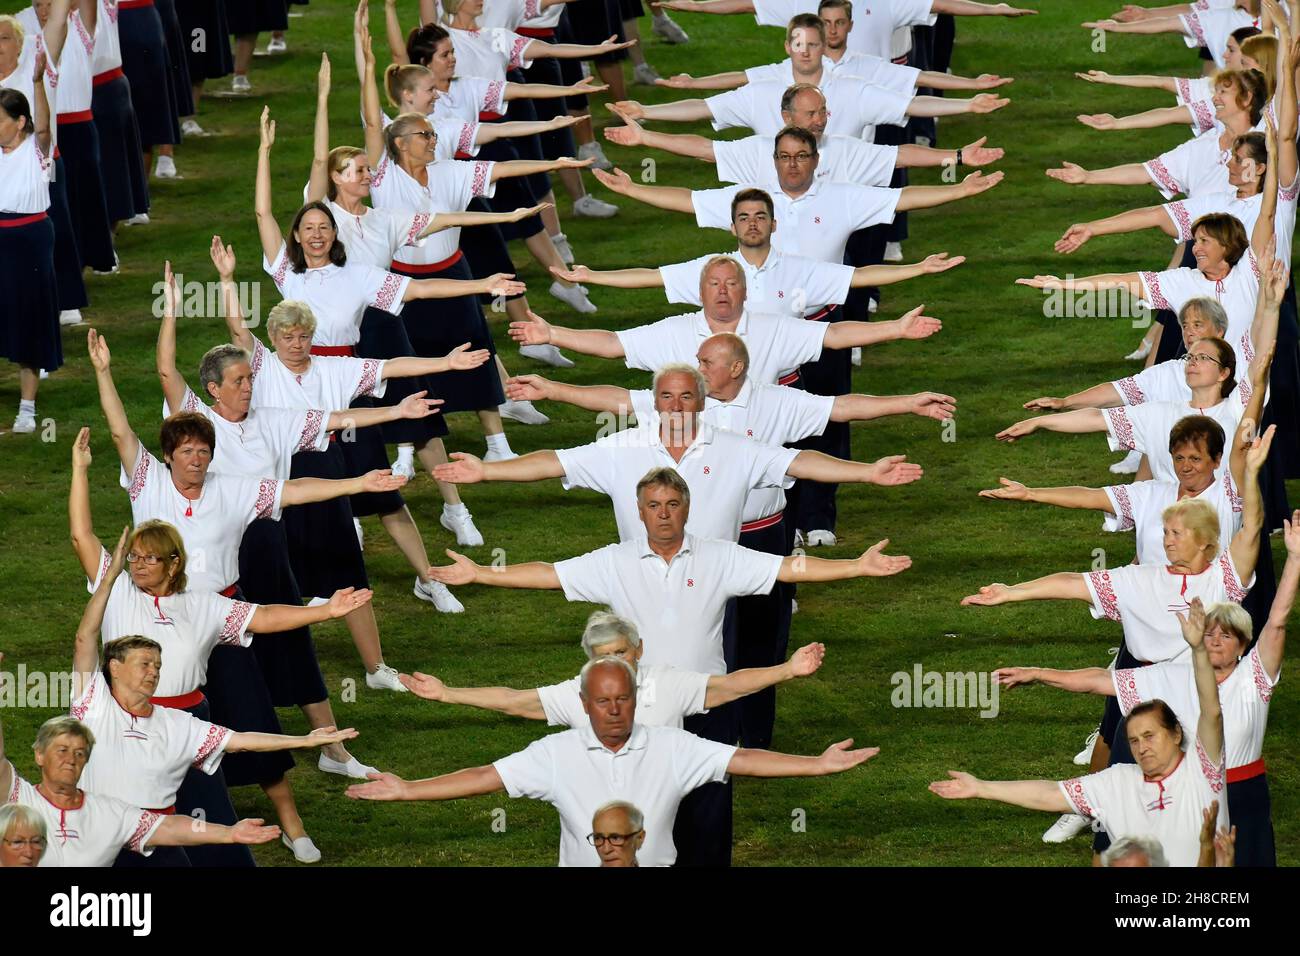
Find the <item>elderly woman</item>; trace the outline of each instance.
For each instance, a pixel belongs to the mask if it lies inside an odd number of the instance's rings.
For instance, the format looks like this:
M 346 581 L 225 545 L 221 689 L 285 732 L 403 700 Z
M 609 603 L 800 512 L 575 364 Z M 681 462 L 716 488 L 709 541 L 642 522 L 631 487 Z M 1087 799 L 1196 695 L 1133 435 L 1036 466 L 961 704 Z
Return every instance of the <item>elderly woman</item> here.
M 0 868 L 37 867 L 44 853 L 47 843 L 47 830 L 44 819 L 32 808 L 16 803 L 7 803 L 0 807 Z
M 1177 13 L 1166 13 L 1162 10 L 1123 19 L 1109 19 L 1082 23 L 1084 28 L 1114 33 L 1153 35 L 1163 33 L 1181 34 L 1188 48 L 1208 48 L 1217 67 L 1223 68 L 1229 37 L 1239 30 L 1251 29 L 1257 32 L 1260 27 L 1261 0 L 1236 0 L 1235 5 L 1214 9 L 1204 8 L 1196 4 L 1188 4 Z
M 944 799 L 987 799 L 1036 810 L 1077 813 L 1096 822 L 1115 840 L 1125 836 L 1154 837 L 1162 844 L 1172 866 L 1195 866 L 1200 856 L 1200 833 L 1203 812 L 1222 792 L 1225 785 L 1224 721 L 1205 635 L 1205 614 L 1199 598 L 1192 598 L 1187 614 L 1177 613 L 1184 641 L 1189 648 L 1199 709 L 1194 734 L 1185 731 L 1174 711 L 1163 700 L 1149 700 L 1130 709 L 1126 733 L 1138 764 L 1121 764 L 1066 781 L 1035 780 L 1003 781 L 982 780 L 962 771 L 949 771 L 949 779 L 930 783 L 929 790 Z M 1227 801 L 1220 803 L 1219 824 L 1227 826 Z
M 1252 622 L 1239 606 L 1229 603 L 1212 604 L 1206 611 L 1204 643 L 1217 686 L 1219 703 L 1224 712 L 1228 809 L 1237 833 L 1237 866 L 1276 866 L 1269 792 L 1262 750 L 1271 698 L 1280 674 L 1286 639 L 1286 624 L 1300 584 L 1300 510 L 1285 525 L 1287 559 L 1267 623 L 1252 648 Z M 1001 685 L 1008 688 L 1036 682 L 1074 692 L 1116 697 L 1126 717 L 1140 704 L 1157 699 L 1167 702 L 1183 725 L 1190 726 L 1199 718 L 1195 667 L 1182 660 L 1133 669 L 1088 668 L 1068 671 L 1033 667 L 1005 667 L 993 672 Z

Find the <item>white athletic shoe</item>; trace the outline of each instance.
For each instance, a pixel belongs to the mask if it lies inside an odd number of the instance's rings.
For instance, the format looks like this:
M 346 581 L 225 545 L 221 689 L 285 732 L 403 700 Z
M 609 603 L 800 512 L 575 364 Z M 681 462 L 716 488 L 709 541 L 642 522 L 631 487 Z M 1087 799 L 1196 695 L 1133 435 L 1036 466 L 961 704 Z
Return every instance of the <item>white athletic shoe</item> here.
M 483 462 L 507 461 L 518 457 L 518 455 L 512 451 L 507 452 L 503 452 L 496 449 L 491 449 L 486 452 L 482 459 Z
M 633 72 L 633 77 L 634 83 L 642 85 L 655 86 L 655 81 L 661 77 L 654 68 L 648 63 L 635 65 Z
M 188 118 L 182 121 L 182 132 L 184 136 L 198 138 L 208 137 L 213 134 L 205 130 L 192 118 Z
M 74 326 L 83 323 L 83 318 L 79 310 L 74 309 L 72 310 L 64 310 L 60 312 L 59 321 L 61 326 Z
M 335 761 L 322 752 L 319 756 L 318 767 L 321 771 L 363 780 L 367 779 L 367 774 L 380 772 L 375 768 L 362 764 L 353 756 L 346 762 Z
M 615 216 L 619 209 L 617 205 L 601 200 L 590 194 L 585 194 L 573 203 L 573 212 L 576 217 L 585 218 L 607 219 Z M 564 261 L 571 263 L 574 259 L 570 258 Z
M 442 526 L 455 534 L 458 545 L 465 547 L 478 547 L 484 545 L 484 538 L 475 525 L 472 516 L 467 510 L 463 515 L 458 515 L 448 512 L 445 507 L 439 520 Z
M 27 415 L 19 414 L 15 419 L 11 430 L 16 434 L 27 434 L 34 433 L 36 429 L 36 421 L 34 415 Z
M 1099 738 L 1099 730 L 1094 730 L 1087 738 L 1083 749 L 1073 757 L 1073 764 L 1080 766 L 1088 766 L 1091 762 L 1093 752 L 1096 743 Z
M 689 35 L 666 14 L 661 13 L 653 18 L 652 29 L 653 34 L 659 37 L 670 45 L 689 43 Z
M 121 222 L 125 226 L 146 225 L 150 223 L 150 219 L 148 213 L 139 213 Z
M 308 835 L 292 840 L 286 835 L 282 834 L 282 843 L 291 850 L 296 860 L 301 863 L 315 863 L 321 861 L 322 855 Z
M 251 93 L 251 84 L 247 75 L 235 74 L 232 77 L 230 89 L 231 94 L 241 95 Z
M 903 261 L 903 251 L 899 242 L 888 242 L 886 246 L 883 258 L 885 262 L 895 263 Z
M 826 530 L 809 530 L 806 538 L 808 547 L 833 546 L 837 544 L 837 537 L 833 532 Z
M 367 673 L 366 680 L 367 686 L 372 689 L 387 689 L 402 693 L 408 693 L 407 689 L 398 678 L 398 672 L 389 665 L 381 663 L 374 673 Z
M 391 464 L 391 470 L 394 476 L 404 477 L 409 480 L 413 480 L 415 476 L 415 470 L 413 460 L 399 455 L 399 458 Z
M 413 593 L 419 599 L 432 603 L 440 613 L 462 613 L 464 609 L 463 605 L 449 590 L 445 585 L 437 581 L 421 582 L 417 576 Z
M 287 52 L 287 45 L 286 40 L 282 37 L 273 37 L 269 41 L 266 48 L 267 55 L 275 55 Z
M 543 345 L 528 345 L 520 346 L 519 351 L 521 356 L 559 368 L 575 368 L 575 363 L 561 353 L 557 347 L 549 344 Z
M 556 280 L 548 290 L 550 295 L 568 305 L 576 311 L 583 314 L 591 314 L 597 312 L 597 308 L 583 292 L 579 287 L 566 287 Z
M 501 416 L 528 425 L 544 425 L 550 422 L 550 418 L 535 408 L 531 402 L 526 400 L 522 401 L 507 400 L 504 404 L 499 405 L 498 410 Z
M 1144 339 L 1136 350 L 1127 354 L 1124 358 L 1131 361 L 1144 361 L 1152 350 L 1152 344 L 1150 340 Z
M 1115 474 L 1132 474 L 1137 472 L 1140 466 L 1143 455 L 1140 451 L 1135 450 L 1129 452 L 1124 459 L 1111 465 L 1108 469 Z
M 851 352 L 851 362 L 853 366 L 858 367 L 862 365 L 862 347 L 852 347 Z
M 932 145 L 932 141 L 930 137 L 921 135 L 914 137 L 915 145 L 928 148 Z
M 612 171 L 614 167 L 604 154 L 601 144 L 595 141 L 579 145 L 577 152 L 577 159 L 584 160 L 594 157 L 593 167 L 607 171 Z
M 1051 844 L 1059 844 L 1067 842 L 1082 832 L 1089 829 L 1088 819 L 1083 816 L 1071 813 L 1062 815 L 1042 836 L 1043 842 Z
M 868 299 L 868 312 L 873 314 L 877 312 L 879 308 L 879 302 L 875 299 Z
M 120 260 L 115 250 L 114 252 L 114 264 L 110 270 L 92 270 L 94 274 L 104 276 L 116 274 L 120 273 Z
M 50 376 L 49 371 L 45 369 L 39 369 L 38 379 L 41 381 L 47 380 Z
M 364 551 L 364 531 L 360 521 L 354 517 L 353 522 L 359 546 Z
M 172 156 L 160 155 L 157 158 L 154 173 L 155 178 L 166 179 L 176 179 L 181 178 L 178 173 Z
M 796 529 L 793 539 L 793 548 L 800 548 L 804 546 L 805 540 L 804 532 L 800 529 Z
M 550 236 L 552 243 L 555 247 L 561 258 L 566 264 L 572 265 L 576 260 L 566 235 L 562 232 L 554 235 Z

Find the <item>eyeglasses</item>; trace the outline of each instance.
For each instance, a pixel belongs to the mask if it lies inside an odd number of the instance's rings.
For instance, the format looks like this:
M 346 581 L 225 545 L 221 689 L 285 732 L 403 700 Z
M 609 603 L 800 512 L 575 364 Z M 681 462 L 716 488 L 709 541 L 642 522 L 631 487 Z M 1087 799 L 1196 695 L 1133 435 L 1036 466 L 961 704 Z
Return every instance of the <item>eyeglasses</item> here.
M 34 837 L 29 839 L 17 840 L 2 839 L 1 842 L 11 849 L 22 850 L 30 847 L 37 850 L 42 850 L 46 847 L 47 843 L 46 839 L 42 837 Z
M 616 847 L 621 847 L 630 839 L 643 832 L 643 830 L 639 830 L 631 833 L 623 834 L 612 833 L 608 834 L 596 833 L 589 833 L 586 840 L 592 845 L 598 847 L 607 842 Z
M 803 164 L 809 162 L 813 154 L 803 151 L 795 154 L 791 154 L 782 152 L 775 155 L 775 159 L 781 163 L 787 163 L 794 161 Z
M 1186 354 L 1181 357 L 1181 361 L 1187 364 L 1200 363 L 1210 363 L 1222 367 L 1223 363 L 1220 362 L 1212 356 L 1204 353 L 1197 353 L 1193 354 Z
M 427 141 L 433 140 L 436 134 L 434 130 L 419 130 L 407 133 L 401 134 L 398 136 L 419 136 L 423 138 Z
M 145 566 L 154 567 L 168 559 L 161 556 L 152 554 L 139 554 L 133 551 L 126 554 L 126 561 L 133 564 L 137 562 L 142 562 Z

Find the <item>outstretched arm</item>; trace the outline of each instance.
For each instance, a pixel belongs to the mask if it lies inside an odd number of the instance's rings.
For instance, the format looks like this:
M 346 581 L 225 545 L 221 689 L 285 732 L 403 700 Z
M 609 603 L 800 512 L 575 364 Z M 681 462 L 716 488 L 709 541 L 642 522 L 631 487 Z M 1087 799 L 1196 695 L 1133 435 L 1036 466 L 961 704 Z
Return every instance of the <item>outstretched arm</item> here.
M 941 330 L 942 324 L 939 320 L 923 314 L 924 303 L 896 320 L 864 322 L 856 321 L 844 321 L 832 323 L 828 326 L 822 346 L 828 349 L 841 349 L 866 346 L 903 339 L 924 339 Z
M 524 375 L 510 378 L 506 384 L 507 397 L 516 401 L 533 401 L 542 400 L 557 401 L 590 411 L 626 414 L 632 409 L 631 393 L 627 389 L 616 386 L 579 386 L 550 380 L 538 375 Z
M 867 761 L 879 753 L 879 748 L 874 747 L 851 750 L 853 742 L 851 738 L 831 745 L 819 756 L 802 756 L 749 748 L 738 748 L 728 765 L 728 773 L 735 776 L 768 777 L 800 777 L 823 776 L 847 771 Z
M 594 168 L 590 171 L 601 183 L 614 192 L 658 208 L 690 214 L 695 214 L 691 190 L 679 187 L 651 186 L 633 182 L 626 172 L 617 168 L 611 173 Z
M 993 671 L 993 678 L 1001 685 L 1009 688 L 1026 684 L 1041 683 L 1051 687 L 1077 693 L 1089 693 L 1101 696 L 1117 696 L 1109 668 L 1096 667 L 1071 670 L 1029 667 L 1004 667 Z
M 627 147 L 642 146 L 663 150 L 674 154 L 703 160 L 709 162 L 716 162 L 713 140 L 696 134 L 671 134 L 643 129 L 633 117 L 614 110 L 615 114 L 624 121 L 625 126 L 609 126 L 604 129 L 605 138 L 615 144 Z
M 328 602 L 313 606 L 270 604 L 258 605 L 247 625 L 247 631 L 256 634 L 269 634 L 283 632 L 322 623 L 328 620 L 341 618 L 369 602 L 374 594 L 368 589 L 345 588 L 335 592 Z
M 651 2 L 652 8 L 659 8 L 681 12 L 688 12 L 719 15 L 743 13 L 754 13 L 755 9 L 752 0 L 662 0 L 657 3 Z
M 931 9 L 933 13 L 961 16 L 990 16 L 1017 17 L 1029 15 L 1036 15 L 1037 11 L 1031 9 L 1014 7 L 1006 3 L 997 3 L 993 4 L 976 2 L 972 0 L 933 0 Z
M 1117 407 L 1123 404 L 1123 400 L 1116 386 L 1111 382 L 1104 382 L 1063 398 L 1045 396 L 1026 402 L 1023 407 L 1030 410 L 1060 411 L 1084 408 L 1102 408 Z
M 802 554 L 784 557 L 776 579 L 786 583 L 817 583 L 871 576 L 893 576 L 911 567 L 911 557 L 885 555 L 882 550 L 889 545 L 889 539 L 884 539 L 855 559 L 821 559 Z
M 1171 93 L 1175 93 L 1177 89 L 1176 78 L 1167 76 L 1145 75 L 1117 75 L 1097 70 L 1075 73 L 1076 78 L 1092 83 L 1120 86 L 1134 88 L 1146 88 L 1159 89 Z
M 1106 32 L 1150 35 L 1162 33 L 1173 33 L 1190 35 L 1178 16 L 1170 16 L 1126 22 L 1107 20 L 1084 22 L 1082 26 L 1088 29 L 1099 29 Z M 947 0 L 938 0 L 938 2 L 947 2 Z
M 1047 290 L 1084 291 L 1092 292 L 1110 289 L 1124 289 L 1134 298 L 1140 297 L 1143 291 L 1139 274 L 1135 272 L 1127 273 L 1100 274 L 1084 277 L 1076 277 L 1070 276 L 1063 280 L 1053 275 L 1038 275 L 1031 278 L 1018 278 L 1014 284 Z
M 729 71 L 701 77 L 694 77 L 689 74 L 677 74 L 666 79 L 656 79 L 655 85 L 673 89 L 716 90 L 736 89 L 749 83 L 745 71 Z
M 100 403 L 123 468 L 129 475 L 135 466 L 141 447 L 137 436 L 131 428 L 124 408 L 111 374 L 111 358 L 107 343 L 93 328 L 88 333 L 88 350 L 95 373 Z
M 372 470 L 363 476 L 346 479 L 301 478 L 284 481 L 281 493 L 281 503 L 283 507 L 328 500 L 344 496 L 370 492 L 394 491 L 406 483 L 407 478 L 393 475 L 390 470 Z
M 1076 117 L 1080 123 L 1093 129 L 1103 131 L 1147 129 L 1168 125 L 1196 125 L 1190 106 L 1174 106 L 1151 109 L 1140 113 L 1117 117 L 1109 113 L 1089 114 L 1081 114 Z
M 787 470 L 787 476 L 826 483 L 866 483 L 887 486 L 906 484 L 920 479 L 923 473 L 920 465 L 905 461 L 906 455 L 888 456 L 870 463 L 843 460 L 812 450 L 803 450 L 798 453 Z
M 462 555 L 449 549 L 445 553 L 454 561 L 450 566 L 430 567 L 427 572 L 433 579 L 445 584 L 457 585 L 476 584 L 499 587 L 538 590 L 557 590 L 561 588 L 561 583 L 552 563 L 532 562 L 512 565 L 488 566 L 479 565 Z
M 965 256 L 948 257 L 948 252 L 933 254 L 916 263 L 899 265 L 866 265 L 855 268 L 850 284 L 851 288 L 860 288 L 893 284 L 928 274 L 940 274 L 965 263 Z
M 896 207 L 897 211 L 935 207 L 963 199 L 970 198 L 996 186 L 1003 178 L 1003 173 L 999 171 L 987 175 L 978 170 L 967 175 L 960 184 L 945 186 L 909 186 L 903 187 Z
M 546 715 L 537 689 L 520 690 L 504 687 L 453 688 L 446 685 L 435 676 L 417 672 L 413 675 L 400 675 L 401 682 L 411 692 L 424 699 L 443 703 L 477 707 L 527 719 L 544 720 Z
M 637 40 L 618 41 L 616 33 L 601 44 L 571 44 L 553 43 L 538 39 L 533 40 L 524 47 L 523 58 L 530 60 L 545 58 L 588 59 L 620 50 L 626 49 L 636 44 Z
M 784 663 L 769 667 L 747 668 L 724 675 L 713 675 L 708 678 L 704 707 L 712 709 L 756 692 L 797 678 L 811 675 L 819 669 L 824 659 L 825 645 L 820 643 L 812 643 L 800 648 Z
M 407 781 L 392 774 L 371 774 L 371 783 L 351 785 L 346 792 L 350 798 L 380 801 L 448 800 L 503 791 L 505 787 L 495 767 L 491 764 L 417 781 Z
M 590 269 L 584 265 L 574 265 L 567 269 L 551 267 L 551 272 L 559 278 L 576 283 L 590 283 L 603 286 L 629 289 L 636 288 L 662 288 L 664 284 L 662 275 L 658 269 L 650 268 L 632 268 L 600 271 Z
M 242 819 L 234 827 L 204 821 L 201 826 L 195 825 L 195 820 L 186 814 L 167 816 L 148 840 L 148 846 L 245 845 L 256 845 L 270 842 L 280 836 L 280 828 L 274 825 L 266 826 L 261 818 Z
M 955 410 L 955 398 L 935 392 L 923 392 L 910 395 L 888 396 L 876 396 L 861 394 L 838 395 L 833 401 L 830 420 L 838 422 L 863 421 L 894 415 L 911 414 L 939 420 L 951 419 Z
M 1084 408 L 1071 411 L 1040 416 L 1020 421 L 997 433 L 996 438 L 1001 441 L 1012 442 L 1040 430 L 1072 434 L 1081 434 L 1107 431 L 1105 414 L 1098 408 Z
M 991 499 L 1041 503 L 1070 509 L 1097 510 L 1113 514 L 1114 506 L 1105 491 L 1101 489 L 1078 486 L 1035 488 L 1028 487 L 1019 482 L 1004 477 L 999 479 L 1000 486 L 995 489 L 981 490 L 978 496 Z
M 933 793 L 946 799 L 986 799 L 1026 808 L 1061 813 L 1072 812 L 1073 808 L 1056 782 L 1048 780 L 986 781 L 960 771 L 948 771 L 950 779 L 932 782 L 927 788 Z
M 434 470 L 436 480 L 457 483 L 476 483 L 482 481 L 500 481 L 527 482 L 564 477 L 564 471 L 556 453 L 550 449 L 526 454 L 506 461 L 485 462 L 474 456 L 466 453 L 452 453 L 450 462 L 437 465 Z
M 1159 229 L 1169 236 L 1176 238 L 1178 233 L 1173 221 L 1162 206 L 1156 205 L 1127 211 L 1104 219 L 1072 225 L 1054 245 L 1056 253 L 1071 254 L 1095 236 L 1126 233 L 1151 228 Z
M 228 739 L 225 750 L 229 753 L 246 752 L 272 752 L 303 749 L 310 749 L 342 743 L 357 737 L 359 732 L 352 728 L 340 730 L 330 726 L 313 729 L 308 735 L 290 735 L 255 732 L 234 732 Z
M 489 180 L 494 183 L 502 178 L 526 176 L 566 169 L 588 169 L 595 159 L 578 160 L 573 158 L 566 157 L 553 160 L 512 160 L 494 163 Z
M 552 344 L 557 347 L 603 358 L 617 359 L 625 356 L 622 343 L 616 333 L 604 330 L 577 330 L 554 326 L 533 312 L 529 311 L 527 320 L 510 322 L 509 334 L 520 345 Z
M 88 579 L 93 581 L 98 571 L 103 545 L 95 533 L 92 518 L 89 485 L 89 471 L 92 461 L 90 446 L 90 427 L 82 427 L 73 445 L 71 478 L 69 496 L 69 522 L 72 545 L 83 571 Z
M 990 606 L 1036 600 L 1077 600 L 1091 603 L 1091 597 L 1082 574 L 1073 572 L 1059 572 L 1016 585 L 994 584 L 981 588 L 977 594 L 967 596 L 961 600 L 961 606 Z
M 1096 170 L 1089 170 L 1071 162 L 1063 162 L 1062 167 L 1046 169 L 1046 176 L 1071 185 L 1151 185 L 1152 181 L 1144 165 L 1140 163 L 1133 163 Z

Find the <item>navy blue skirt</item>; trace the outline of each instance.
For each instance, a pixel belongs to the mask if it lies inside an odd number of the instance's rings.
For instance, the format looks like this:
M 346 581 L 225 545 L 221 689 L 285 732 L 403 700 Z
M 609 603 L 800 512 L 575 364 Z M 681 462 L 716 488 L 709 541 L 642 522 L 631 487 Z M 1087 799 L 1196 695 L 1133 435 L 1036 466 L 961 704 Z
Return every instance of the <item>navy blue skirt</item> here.
M 226 0 L 176 0 L 182 36 L 186 38 L 195 38 L 197 30 L 204 39 L 204 44 L 185 43 L 184 48 L 190 80 L 194 83 L 225 77 L 233 72 L 233 57 L 229 40 L 230 32 L 226 15 Z
M 48 215 L 44 214 L 36 221 L 12 227 L 6 223 L 21 222 L 28 216 L 10 213 L 0 213 L 0 287 L 6 291 L 0 297 L 0 355 L 17 364 L 31 368 L 55 370 L 63 364 L 57 285 L 54 264 L 55 232 Z
M 232 826 L 239 821 L 231 801 L 223 769 L 219 767 L 215 774 L 209 775 L 191 766 L 176 796 L 176 811 L 178 815 L 195 816 L 198 810 L 204 820 L 216 824 Z M 190 865 L 206 867 L 252 867 L 256 865 L 250 849 L 247 845 L 207 845 L 187 847 L 185 851 Z M 212 720 L 209 702 L 205 697 L 195 706 L 182 709 L 201 720 Z
M 279 31 L 288 29 L 287 8 L 285 0 L 225 0 L 227 16 L 230 33 L 237 36 L 270 31 Z
M 367 307 L 361 321 L 360 338 L 355 348 L 357 356 L 386 359 L 415 356 L 416 352 L 399 317 L 374 307 Z M 400 419 L 380 426 L 383 441 L 388 444 L 410 443 L 421 447 L 431 439 L 443 437 L 450 433 L 440 412 L 422 419 Z M 400 404 L 406 397 L 421 391 L 427 391 L 427 398 L 439 398 L 436 381 L 441 376 L 410 376 L 385 379 L 385 394 L 381 399 L 366 395 L 353 402 L 353 407 L 388 407 Z
M 83 266 L 72 225 L 68 204 L 66 177 L 66 166 L 60 152 L 56 149 L 55 178 L 50 183 L 50 197 L 51 203 L 48 213 L 55 232 L 54 253 L 54 264 L 60 310 L 82 309 L 89 304 L 82 273 Z
M 349 587 L 368 588 L 369 584 L 362 554 L 354 529 L 351 502 L 348 496 L 284 509 L 282 518 L 290 564 L 301 593 L 306 596 L 328 598 L 337 590 Z M 348 477 L 348 469 L 339 442 L 332 442 L 326 452 L 305 451 L 294 454 L 291 465 L 291 478 L 339 479 Z
M 575 157 L 577 147 L 571 127 L 548 132 L 539 136 L 543 157 L 553 160 L 564 157 Z M 537 84 L 566 85 L 557 60 L 549 57 L 534 61 L 533 65 L 523 72 L 524 81 Z M 567 99 L 553 98 L 526 100 L 531 104 L 538 120 L 545 121 L 567 114 Z M 511 101 L 511 107 L 514 103 L 522 101 Z
M 182 32 L 175 0 L 155 0 L 162 23 L 164 36 L 167 45 L 169 65 L 175 97 L 175 107 L 178 116 L 191 116 L 195 111 L 192 89 L 192 80 L 188 65 L 187 48 L 193 44 L 186 39 L 192 35 Z
M 94 121 L 100 140 L 100 168 L 103 178 L 109 217 L 115 223 L 149 211 L 149 195 L 143 163 L 141 140 L 133 105 L 129 81 L 123 76 L 118 76 L 94 87 L 92 101 Z
M 1271 803 L 1266 774 L 1226 784 L 1230 821 L 1237 831 L 1235 843 L 1235 867 L 1272 867 L 1277 866 L 1274 835 L 1271 819 Z
M 115 265 L 113 239 L 100 167 L 100 149 L 98 133 L 92 121 L 69 122 L 61 118 L 58 124 L 59 150 L 64 160 L 64 168 L 58 172 L 65 182 L 70 220 L 82 265 L 101 271 L 110 271 Z
M 537 204 L 542 196 L 549 192 L 550 186 L 545 174 L 540 174 L 542 182 L 538 184 L 536 176 L 522 177 L 505 177 L 496 181 L 493 197 L 483 199 L 493 212 L 507 213 L 519 208 L 527 208 Z M 476 158 L 496 162 L 518 161 L 524 159 L 517 147 L 518 138 L 504 138 L 481 146 Z M 501 222 L 495 224 L 504 238 L 508 240 L 529 238 L 544 229 L 539 213 L 516 223 Z
M 177 111 L 177 99 L 161 17 L 155 6 L 120 9 L 118 22 L 124 71 L 129 80 L 142 144 L 147 151 L 158 145 L 173 145 L 181 142 Z

